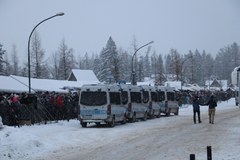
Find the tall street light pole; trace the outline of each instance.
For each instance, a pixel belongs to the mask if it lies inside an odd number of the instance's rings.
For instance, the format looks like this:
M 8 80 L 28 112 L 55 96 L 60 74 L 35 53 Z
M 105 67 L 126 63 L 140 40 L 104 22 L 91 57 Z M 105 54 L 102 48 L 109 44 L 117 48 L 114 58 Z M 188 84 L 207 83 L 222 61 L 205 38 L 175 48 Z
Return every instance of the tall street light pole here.
M 137 52 L 142 48 L 155 42 L 153 41 L 150 42 L 142 46 L 137 49 L 136 50 L 133 55 L 132 58 L 132 69 L 131 67 L 132 71 L 131 74 L 132 72 L 132 85 L 136 85 L 135 74 L 134 68 L 133 65 L 134 61 L 133 63 L 134 59 L 134 58 Z
M 31 73 L 30 68 L 31 70 L 30 65 L 30 43 L 31 37 L 35 29 L 42 23 L 48 20 L 58 16 L 62 16 L 65 14 L 62 12 L 60 13 L 58 13 L 54 15 L 43 20 L 36 25 L 31 32 L 29 36 L 28 43 L 28 77 L 29 83 L 28 85 L 29 89 L 29 93 L 31 93 Z

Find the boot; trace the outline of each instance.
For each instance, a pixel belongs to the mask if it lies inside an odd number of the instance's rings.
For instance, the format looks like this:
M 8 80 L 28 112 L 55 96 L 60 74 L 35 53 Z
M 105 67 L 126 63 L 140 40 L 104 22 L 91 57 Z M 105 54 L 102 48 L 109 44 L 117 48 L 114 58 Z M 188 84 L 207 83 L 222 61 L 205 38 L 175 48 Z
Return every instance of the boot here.
M 196 124 L 196 117 L 193 117 L 194 124 Z
M 199 115 L 198 118 L 198 123 L 201 123 L 201 120 Z
M 212 116 L 212 124 L 214 124 L 214 116 Z

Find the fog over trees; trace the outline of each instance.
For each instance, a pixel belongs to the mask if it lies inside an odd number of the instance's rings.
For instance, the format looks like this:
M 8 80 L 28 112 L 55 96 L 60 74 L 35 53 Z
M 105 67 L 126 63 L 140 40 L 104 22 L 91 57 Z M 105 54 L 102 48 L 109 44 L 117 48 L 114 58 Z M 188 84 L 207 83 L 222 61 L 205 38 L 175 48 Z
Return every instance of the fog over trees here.
M 132 59 L 133 54 L 138 48 L 137 40 L 134 37 L 131 47 L 131 51 L 128 51 L 122 48 L 118 48 L 113 37 L 109 37 L 105 45 L 99 53 L 75 53 L 73 48 L 69 47 L 64 38 L 59 44 L 59 46 L 53 54 L 47 58 L 45 52 L 41 45 L 41 39 L 37 31 L 35 32 L 31 40 L 31 46 L 30 50 L 31 54 L 31 76 L 35 78 L 45 78 L 66 80 L 72 69 L 86 69 L 93 70 L 100 81 L 108 83 L 123 81 L 131 82 L 131 77 L 132 65 L 136 75 L 136 81 L 143 81 L 145 77 L 150 77 L 155 80 L 155 84 L 162 84 L 167 80 L 174 80 L 192 84 L 196 83 L 203 86 L 206 80 L 214 80 L 212 79 L 227 80 L 231 84 L 231 73 L 235 67 L 240 65 L 240 46 L 235 42 L 228 44 L 219 49 L 219 51 L 214 58 L 211 53 L 207 53 L 207 51 L 191 50 L 187 53 L 179 53 L 176 47 L 169 50 L 169 53 L 160 53 L 149 46 L 138 51 L 134 59 Z M 4 46 L 0 43 L 0 75 L 13 75 L 28 76 L 27 62 L 20 64 L 16 45 L 14 45 L 11 51 L 4 50 Z

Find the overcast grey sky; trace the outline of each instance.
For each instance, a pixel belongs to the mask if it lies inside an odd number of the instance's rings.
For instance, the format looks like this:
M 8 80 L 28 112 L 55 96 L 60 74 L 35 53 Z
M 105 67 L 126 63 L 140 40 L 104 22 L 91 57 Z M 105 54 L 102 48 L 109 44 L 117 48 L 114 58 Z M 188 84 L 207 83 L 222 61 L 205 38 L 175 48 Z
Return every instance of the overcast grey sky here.
M 62 39 L 64 38 L 68 47 L 74 49 L 74 53 L 83 55 L 87 52 L 90 53 L 99 53 L 106 44 L 107 40 L 111 36 L 116 43 L 117 47 L 121 47 L 127 51 L 131 51 L 131 44 L 135 35 L 139 47 L 153 40 L 152 48 L 158 53 L 165 54 L 169 53 L 171 48 L 177 49 L 182 54 L 186 54 L 190 50 L 194 50 L 197 48 L 201 53 L 203 49 L 215 56 L 219 49 L 235 42 L 240 43 L 240 0 L 0 0 L 0 42 L 5 50 L 11 53 L 13 44 L 17 46 L 19 57 L 23 59 L 27 57 L 27 44 L 29 35 L 34 26 L 42 20 L 59 12 L 65 12 L 64 16 L 55 18 L 45 22 L 37 28 L 42 42 L 42 47 L 45 51 L 47 58 L 56 51 Z

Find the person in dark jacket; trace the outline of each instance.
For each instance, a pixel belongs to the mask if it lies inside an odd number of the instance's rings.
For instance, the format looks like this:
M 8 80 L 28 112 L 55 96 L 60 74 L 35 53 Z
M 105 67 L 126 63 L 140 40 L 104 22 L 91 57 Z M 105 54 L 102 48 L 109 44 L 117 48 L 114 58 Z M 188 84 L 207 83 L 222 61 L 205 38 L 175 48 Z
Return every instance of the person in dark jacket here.
M 196 125 L 196 113 L 198 116 L 198 123 L 201 123 L 200 110 L 200 106 L 199 97 L 197 96 L 196 95 L 193 99 L 193 105 L 192 103 L 193 107 L 193 120 Z
M 214 118 L 217 105 L 217 102 L 214 96 L 215 95 L 211 95 L 210 99 L 207 103 L 206 105 L 210 106 L 209 107 L 208 113 L 209 115 L 209 122 L 210 124 L 214 124 Z

